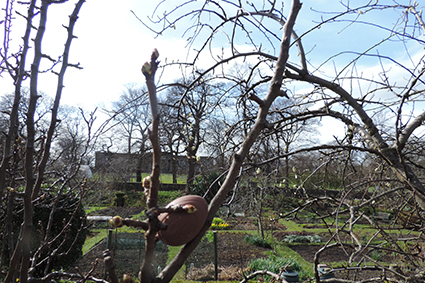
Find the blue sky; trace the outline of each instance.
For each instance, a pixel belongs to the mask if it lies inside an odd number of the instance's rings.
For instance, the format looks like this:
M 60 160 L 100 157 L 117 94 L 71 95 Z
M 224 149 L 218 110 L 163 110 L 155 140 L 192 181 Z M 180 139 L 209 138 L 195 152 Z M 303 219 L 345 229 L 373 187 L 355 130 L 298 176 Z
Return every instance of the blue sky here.
M 131 10 L 140 18 L 146 20 L 148 15 L 152 15 L 158 1 L 125 0 L 121 1 L 103 0 L 89 0 L 83 5 L 75 31 L 76 39 L 72 42 L 70 63 L 80 63 L 84 70 L 69 68 L 66 75 L 62 103 L 81 106 L 89 110 L 99 105 L 109 106 L 110 102 L 117 99 L 129 83 L 144 84 L 144 79 L 140 71 L 141 66 L 147 61 L 153 48 L 158 48 L 161 61 L 185 60 L 188 53 L 186 38 L 191 34 L 182 35 L 183 31 L 190 23 L 189 19 L 177 24 L 175 31 L 170 30 L 157 38 L 135 18 Z M 361 22 L 372 22 L 376 24 L 396 25 L 399 16 L 394 10 L 385 10 L 368 13 L 363 9 L 356 13 L 344 17 L 343 23 L 335 21 L 305 35 L 303 42 L 312 70 L 337 52 L 344 51 L 363 52 L 374 43 L 391 33 Z M 75 2 L 71 0 L 69 3 L 51 6 L 43 48 L 44 52 L 55 58 L 61 54 L 66 31 L 60 26 L 66 24 Z M 294 29 L 300 36 L 316 25 L 320 20 L 332 17 L 334 12 L 342 12 L 345 8 L 336 0 L 304 1 Z M 418 56 L 423 53 L 423 47 L 413 46 L 408 43 L 404 46 L 398 42 L 388 42 L 369 52 L 390 56 L 409 64 L 405 49 L 409 49 L 412 56 Z M 321 75 L 325 77 L 333 77 L 336 69 L 340 69 L 353 58 L 354 54 L 341 54 L 328 62 L 323 68 Z M 44 73 L 40 78 L 39 90 L 54 95 L 56 76 Z M 18 17 L 14 24 L 14 34 L 12 46 L 16 46 L 21 43 L 20 37 L 24 28 L 22 19 Z M 376 70 L 378 62 L 374 60 L 363 60 L 356 65 L 364 72 Z M 0 88 L 3 94 L 14 90 L 10 80 L 5 73 L 0 80 Z M 180 1 L 165 1 L 157 11 L 171 11 Z M 162 82 L 170 81 L 178 77 L 178 72 L 171 70 L 163 74 Z M 359 6 L 369 1 L 356 0 L 349 4 Z M 347 20 L 355 18 L 360 15 L 359 22 L 350 25 Z M 212 61 L 203 57 L 202 68 Z M 285 1 L 284 12 L 289 10 L 290 1 Z M 214 47 L 220 50 L 220 39 Z M 262 1 L 252 1 L 261 7 Z M 271 51 L 271 47 L 264 43 L 265 48 Z M 290 60 L 296 62 L 296 56 L 292 56 Z M 392 1 L 381 1 L 385 3 L 395 3 Z M 235 12 L 228 9 L 228 14 Z M 240 48 L 244 48 L 241 40 Z M 410 1 L 400 1 L 406 4 Z M 275 32 L 280 35 L 280 29 Z M 420 37 L 424 40 L 423 32 Z

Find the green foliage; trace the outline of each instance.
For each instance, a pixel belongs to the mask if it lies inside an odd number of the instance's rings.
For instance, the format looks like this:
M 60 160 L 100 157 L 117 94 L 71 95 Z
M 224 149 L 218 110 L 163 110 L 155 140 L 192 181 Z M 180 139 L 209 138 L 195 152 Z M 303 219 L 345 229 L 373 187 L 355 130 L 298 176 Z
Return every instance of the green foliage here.
M 216 224 L 216 225 L 225 223 L 226 222 L 222 219 L 218 217 L 214 217 L 212 223 L 212 224 Z
M 214 218 L 213 219 L 212 224 L 210 228 L 216 230 L 225 230 L 229 229 L 229 224 L 227 223 L 223 220 L 220 218 L 216 217 Z
M 252 272 L 260 270 L 268 270 L 274 273 L 279 274 L 281 268 L 287 265 L 291 265 L 295 268 L 293 269 L 298 272 L 300 279 L 308 278 L 308 274 L 302 270 L 302 266 L 293 258 L 287 258 L 273 255 L 267 258 L 260 258 L 254 259 L 250 262 L 249 266 Z
M 208 241 L 209 242 L 211 243 L 214 242 L 214 237 L 213 232 L 209 231 L 204 235 L 203 239 L 203 241 L 205 237 Z
M 70 249 L 69 253 L 59 257 L 55 257 L 48 269 L 51 270 L 59 270 L 70 266 L 78 259 L 82 256 L 82 250 L 88 230 L 80 230 L 85 220 L 85 211 L 81 206 L 77 208 L 79 200 L 78 198 L 68 195 L 64 196 L 60 195 L 56 196 L 59 200 L 58 205 L 53 216 L 53 224 L 49 231 L 51 239 L 57 236 L 64 229 L 64 225 L 73 217 L 71 221 L 71 226 L 67 228 L 66 232 L 59 236 L 56 241 L 54 241 L 47 252 L 43 254 L 43 256 L 62 245 L 57 254 L 64 253 Z M 33 227 L 34 227 L 32 243 L 32 251 L 38 248 L 41 242 L 40 231 L 46 231 L 52 207 L 51 204 L 55 198 L 51 196 L 47 196 L 45 200 L 45 205 L 38 205 L 34 207 Z M 39 266 L 38 265 L 36 273 L 41 274 L 47 265 L 43 264 Z M 19 219 L 20 217 L 19 224 L 22 220 L 22 214 L 18 214 Z M 76 208 L 75 216 L 73 214 Z M 74 246 L 70 247 L 74 242 Z
M 248 242 L 250 244 L 257 246 L 271 249 L 272 248 L 270 244 L 264 239 L 260 236 L 256 235 L 247 235 L 244 237 L 244 241 Z
M 305 277 L 312 277 L 314 273 L 313 270 L 313 265 L 309 262 L 304 259 L 300 254 L 296 252 L 292 249 L 286 244 L 276 244 L 275 247 L 275 251 L 274 249 L 273 254 L 279 257 L 281 257 L 290 258 L 298 263 L 301 267 L 303 273 L 308 275 Z
M 219 174 L 214 172 L 209 174 L 205 176 L 204 175 L 200 175 L 196 176 L 192 185 L 190 189 L 191 193 L 196 195 L 203 196 L 205 195 L 205 199 L 209 202 L 211 201 L 212 197 L 216 194 L 225 178 L 223 176 L 221 179 L 214 183 L 210 190 L 206 195 L 206 193 L 210 186 L 220 175 Z
M 116 192 L 119 193 L 123 193 L 124 195 L 125 202 L 125 206 L 134 207 L 142 207 L 142 208 L 146 206 L 146 197 L 144 193 L 145 192 L 131 191 L 126 191 L 124 192 Z M 183 196 L 182 192 L 176 191 L 159 191 L 158 194 L 158 205 L 160 206 L 164 206 L 173 200 Z M 114 202 L 115 204 L 115 199 Z
M 131 191 L 126 191 L 125 193 L 124 191 L 125 197 L 125 206 L 134 207 L 145 207 L 146 205 L 146 197 L 144 193 L 145 192 Z
M 181 192 L 177 191 L 159 191 L 158 194 L 158 204 L 159 206 L 163 206 L 176 199 L 180 197 L 184 195 Z
M 105 238 L 107 237 L 108 233 L 108 229 L 91 229 L 90 232 L 93 235 L 91 236 L 88 235 L 86 239 L 82 248 L 82 252 L 84 256 L 93 246 L 97 244 Z
M 383 254 L 382 256 L 382 253 L 376 250 L 373 250 L 370 255 L 373 260 L 378 261 L 382 258 Z
M 318 235 L 314 235 L 314 236 L 309 235 L 303 236 L 305 235 L 298 235 L 293 234 L 289 235 L 286 235 L 282 241 L 286 243 L 320 243 L 322 242 L 322 238 Z
M 99 210 L 105 209 L 108 207 L 106 206 L 90 206 L 85 209 L 86 214 L 89 214 L 95 212 Z

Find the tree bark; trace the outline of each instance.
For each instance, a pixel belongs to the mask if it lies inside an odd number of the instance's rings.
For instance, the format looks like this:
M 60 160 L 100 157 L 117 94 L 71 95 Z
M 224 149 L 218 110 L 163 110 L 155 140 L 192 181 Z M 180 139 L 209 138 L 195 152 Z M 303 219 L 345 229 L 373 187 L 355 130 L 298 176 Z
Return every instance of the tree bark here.
M 147 205 L 149 209 L 146 213 L 149 220 L 149 228 L 145 234 L 146 243 L 145 250 L 145 257 L 141 267 L 140 278 L 139 277 L 141 283 L 153 282 L 154 276 L 152 263 L 154 259 L 154 252 L 156 245 L 156 235 L 159 230 L 159 221 L 157 217 L 159 213 L 157 207 L 158 194 L 160 183 L 159 184 L 161 153 L 158 135 L 159 119 L 158 104 L 156 94 L 156 88 L 154 78 L 158 63 L 157 59 L 158 55 L 157 49 L 152 54 L 150 64 L 146 62 L 142 70 L 142 71 L 146 78 L 146 82 L 148 89 L 152 120 L 152 127 L 149 133 L 149 138 L 152 144 L 153 152 L 153 166 L 150 178 L 150 186 L 147 198 Z
M 10 283 L 15 281 L 16 271 L 20 261 L 20 282 L 27 283 L 28 281 L 30 262 L 30 243 L 33 223 L 33 205 L 32 201 L 38 196 L 40 188 L 44 178 L 45 167 L 49 158 L 50 148 L 54 132 L 57 122 L 57 114 L 62 90 L 65 71 L 68 66 L 68 56 L 71 42 L 74 37 L 72 33 L 74 25 L 76 21 L 79 10 L 85 0 L 80 0 L 77 4 L 70 18 L 70 23 L 68 28 L 68 36 L 64 51 L 62 62 L 62 67 L 58 76 L 58 82 L 56 96 L 52 110 L 52 115 L 51 122 L 47 137 L 42 149 L 43 155 L 40 164 L 34 164 L 35 160 L 35 133 L 34 118 L 39 97 L 38 92 L 38 76 L 40 63 L 43 55 L 41 48 L 44 34 L 46 27 L 48 7 L 52 2 L 47 0 L 43 0 L 40 9 L 40 21 L 34 43 L 34 59 L 31 65 L 30 86 L 30 99 L 27 114 L 27 136 L 24 165 L 25 179 L 25 189 L 23 198 L 24 206 L 24 217 L 17 244 L 9 264 L 9 270 L 5 280 L 6 283 Z M 30 3 L 29 15 L 27 19 L 27 29 L 32 27 L 32 18 L 36 2 L 35 0 Z M 23 64 L 19 75 L 23 77 L 25 60 L 19 64 Z M 15 103 L 17 99 L 16 93 L 21 90 L 15 90 Z M 24 37 L 25 45 L 29 44 Z M 35 170 L 37 170 L 37 180 L 35 176 Z M 26 35 L 30 36 L 28 29 Z
M 27 57 L 27 53 L 29 48 L 29 41 L 32 28 L 32 22 L 34 15 L 36 0 L 32 0 L 28 9 L 26 30 L 23 39 L 23 48 L 20 57 L 20 62 L 15 75 L 11 74 L 15 82 L 14 100 L 10 116 L 8 133 L 6 136 L 3 157 L 0 167 L 0 200 L 3 199 L 6 186 L 6 172 L 9 166 L 9 162 L 12 156 L 11 152 L 13 141 L 17 138 L 18 132 L 18 111 L 21 98 L 21 86 L 25 76 L 25 65 Z M 16 265 L 11 264 L 12 270 L 8 273 L 9 281 L 12 280 L 15 275 Z M 9 246 L 9 254 L 16 264 L 18 259 L 12 255 L 13 244 Z M 10 213 L 7 213 L 6 227 L 10 227 L 12 219 Z M 5 238 L 8 238 L 12 237 L 11 230 L 7 228 Z M 1 261 L 3 264 L 5 249 L 3 249 L 1 255 Z M 8 206 L 12 204 L 13 200 L 8 200 Z M 11 192 L 8 197 L 13 198 L 14 196 Z
M 196 247 L 206 232 L 209 228 L 216 213 L 228 194 L 235 184 L 244 159 L 260 133 L 264 129 L 266 122 L 266 117 L 271 104 L 280 94 L 280 90 L 282 83 L 284 71 L 289 54 L 290 38 L 297 15 L 301 8 L 301 4 L 299 0 L 293 0 L 290 13 L 288 19 L 283 28 L 283 32 L 279 58 L 278 58 L 274 75 L 266 98 L 261 103 L 255 124 L 244 141 L 241 147 L 234 156 L 229 172 L 223 184 L 216 195 L 210 203 L 206 222 L 198 235 L 190 242 L 183 247 L 178 254 L 160 274 L 154 282 L 169 282 L 181 267 L 187 258 Z

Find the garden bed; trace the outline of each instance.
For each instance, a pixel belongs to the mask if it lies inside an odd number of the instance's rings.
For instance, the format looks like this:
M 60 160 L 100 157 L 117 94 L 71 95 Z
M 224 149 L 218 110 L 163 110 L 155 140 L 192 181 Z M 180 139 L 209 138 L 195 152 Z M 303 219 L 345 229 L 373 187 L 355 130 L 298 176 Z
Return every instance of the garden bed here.
M 219 271 L 219 279 L 224 280 L 242 280 L 242 270 L 246 269 L 252 259 L 264 257 L 268 256 L 266 252 L 273 250 L 265 248 L 254 246 L 243 240 L 249 231 L 255 231 L 259 228 L 254 223 L 255 219 L 244 217 L 235 217 L 228 220 L 230 231 L 219 231 L 217 238 L 218 259 Z M 193 263 L 186 266 L 186 278 L 191 279 L 202 278 L 208 280 L 212 279 L 214 269 L 210 267 L 213 262 L 213 251 L 211 245 L 201 243 L 200 247 L 191 255 Z M 82 272 L 87 273 L 92 266 L 91 263 L 96 261 L 96 258 L 99 258 L 98 266 L 93 275 L 102 279 L 104 275 L 104 270 L 102 258 L 102 254 L 105 249 L 105 244 L 99 244 L 90 251 L 76 264 Z M 340 267 L 342 263 L 347 262 L 352 251 L 338 246 L 325 250 L 320 256 L 320 263 L 326 263 L 335 267 L 338 262 Z M 319 244 L 287 244 L 293 251 L 297 253 L 309 263 L 313 264 L 315 254 L 329 237 L 329 233 L 320 233 L 323 242 Z M 286 226 L 279 224 L 273 224 L 273 237 L 280 243 L 287 235 L 306 236 L 313 236 L 314 233 L 294 231 L 286 231 Z M 119 215 L 126 217 L 140 213 L 143 209 L 135 208 L 121 208 L 113 207 L 95 212 L 98 215 Z M 357 279 L 379 276 L 381 272 L 368 270 L 362 272 L 357 275 Z M 336 276 L 339 278 L 353 277 L 353 273 L 349 274 L 345 272 L 336 272 Z M 140 266 L 140 260 L 132 260 L 128 259 L 125 263 L 136 267 Z M 383 261 L 387 263 L 391 263 L 395 260 L 390 256 L 384 256 L 378 260 Z M 271 235 L 271 231 L 267 231 L 267 235 Z M 252 235 L 257 233 L 251 232 Z

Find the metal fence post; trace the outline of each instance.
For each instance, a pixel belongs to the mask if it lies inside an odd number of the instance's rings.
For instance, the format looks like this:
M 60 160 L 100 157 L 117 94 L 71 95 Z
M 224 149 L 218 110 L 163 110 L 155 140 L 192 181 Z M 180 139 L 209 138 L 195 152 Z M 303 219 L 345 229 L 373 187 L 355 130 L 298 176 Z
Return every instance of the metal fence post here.
M 112 247 L 112 237 L 113 229 L 109 229 L 109 232 L 107 238 L 107 249 L 111 251 Z M 108 275 L 107 270 L 105 265 L 104 274 L 104 279 L 106 280 Z
M 215 272 L 214 270 L 215 281 L 219 280 L 218 279 L 218 264 L 217 247 L 217 231 L 213 231 L 213 235 L 214 249 L 214 264 Z
M 109 229 L 109 231 L 107 239 L 107 249 L 111 250 L 112 248 L 112 237 L 113 229 Z

